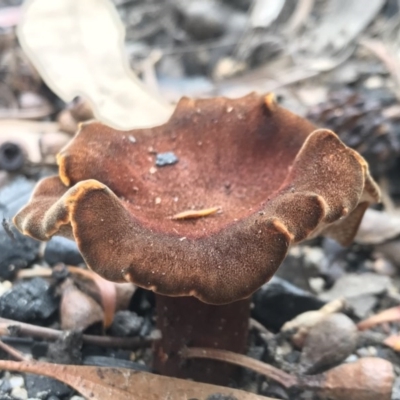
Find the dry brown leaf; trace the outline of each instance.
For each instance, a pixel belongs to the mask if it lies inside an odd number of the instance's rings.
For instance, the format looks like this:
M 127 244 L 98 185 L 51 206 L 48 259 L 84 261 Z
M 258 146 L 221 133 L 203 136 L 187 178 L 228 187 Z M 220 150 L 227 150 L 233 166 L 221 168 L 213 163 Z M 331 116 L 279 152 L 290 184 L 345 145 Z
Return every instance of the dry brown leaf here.
M 218 393 L 222 397 L 240 400 L 273 400 L 273 399 L 240 390 L 163 376 L 121 368 L 113 368 L 54 364 L 38 362 L 20 362 L 0 360 L 0 369 L 44 375 L 61 381 L 72 387 L 89 400 L 104 400 L 108 399 L 117 400 L 187 400 L 192 399 L 205 400 Z
M 394 350 L 396 351 L 400 351 L 400 335 L 391 335 L 382 342 L 386 345 L 390 347 Z
M 93 298 L 79 290 L 74 284 L 71 279 L 67 279 L 62 286 L 63 291 L 61 301 L 60 310 L 61 328 L 64 330 L 77 330 L 82 331 L 94 324 L 104 320 L 104 315 L 101 307 Z
M 25 4 L 22 20 L 18 30 L 18 37 L 23 48 L 47 84 L 59 97 L 68 102 L 78 95 L 82 95 L 93 104 L 96 117 L 118 129 L 124 129 L 157 125 L 167 120 L 173 110 L 161 100 L 150 94 L 129 68 L 128 61 L 124 51 L 124 27 L 112 2 L 108 0 L 59 0 L 55 1 L 41 0 L 31 0 Z
M 400 306 L 396 306 L 385 310 L 366 319 L 358 323 L 357 326 L 359 330 L 364 330 L 369 329 L 379 324 L 385 323 L 389 322 L 400 321 Z
M 363 358 L 351 363 L 345 363 L 320 374 L 312 375 L 295 376 L 253 358 L 243 355 L 224 350 L 207 348 L 188 348 L 183 351 L 182 355 L 187 358 L 206 358 L 226 362 L 247 368 L 265 376 L 270 379 L 280 383 L 284 387 L 289 388 L 310 389 L 319 393 L 323 399 L 340 400 L 390 400 L 395 376 L 393 366 L 389 361 L 379 358 Z
M 107 328 L 113 323 L 114 315 L 116 310 L 117 296 L 117 291 L 116 284 L 101 277 L 101 276 L 90 270 L 86 270 L 78 267 L 69 266 L 68 269 L 71 273 L 80 274 L 80 275 L 93 281 L 98 288 L 104 313 L 104 327 Z

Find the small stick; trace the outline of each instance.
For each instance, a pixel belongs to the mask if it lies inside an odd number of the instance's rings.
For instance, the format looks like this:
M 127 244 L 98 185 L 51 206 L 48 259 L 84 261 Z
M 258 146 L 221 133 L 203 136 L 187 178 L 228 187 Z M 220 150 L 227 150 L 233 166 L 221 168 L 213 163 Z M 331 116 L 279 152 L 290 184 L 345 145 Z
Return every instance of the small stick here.
M 15 359 L 19 361 L 29 361 L 30 359 L 29 357 L 25 356 L 25 355 L 14 348 L 5 343 L 1 340 L 0 341 L 0 348 L 6 352 L 8 354 Z
M 275 335 L 266 328 L 266 327 L 256 320 L 252 318 L 250 318 L 249 321 L 249 329 L 254 329 L 258 331 L 260 333 L 264 334 L 267 339 L 272 339 L 274 336 Z
M 33 337 L 50 340 L 56 340 L 62 337 L 64 331 L 43 327 L 33 325 L 3 318 L 0 318 L 0 335 L 7 335 L 14 326 L 17 329 L 18 335 L 26 337 Z M 135 337 L 137 338 L 129 338 L 105 336 L 89 335 L 83 334 L 82 339 L 84 343 L 106 347 L 116 347 L 129 349 L 133 349 L 150 346 L 154 339 L 149 337 L 145 338 Z
M 297 377 L 289 374 L 277 368 L 257 360 L 250 357 L 225 350 L 208 348 L 200 348 L 193 347 L 182 349 L 181 356 L 188 359 L 193 358 L 203 358 L 221 361 L 247 368 L 265 376 L 279 383 L 285 388 L 289 388 L 300 385 Z

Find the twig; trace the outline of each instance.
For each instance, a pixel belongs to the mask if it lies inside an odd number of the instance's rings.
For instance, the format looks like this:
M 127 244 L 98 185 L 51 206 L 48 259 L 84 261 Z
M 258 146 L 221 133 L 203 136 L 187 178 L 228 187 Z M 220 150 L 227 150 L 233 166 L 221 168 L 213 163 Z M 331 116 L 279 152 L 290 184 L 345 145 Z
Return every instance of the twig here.
M 249 321 L 249 329 L 254 329 L 258 331 L 260 333 L 264 334 L 265 338 L 268 339 L 272 339 L 274 335 L 266 328 L 261 323 L 256 320 L 252 318 L 250 318 Z
M 300 384 L 299 379 L 295 376 L 289 374 L 277 368 L 252 358 L 247 356 L 224 350 L 207 348 L 198 348 L 193 347 L 182 349 L 181 356 L 188 359 L 193 358 L 205 358 L 229 363 L 250 369 L 271 379 L 279 383 L 286 388 L 291 388 Z
M 8 345 L 1 340 L 0 341 L 0 348 L 6 352 L 8 354 L 15 359 L 19 361 L 29 361 L 29 357 L 26 356 L 11 346 Z
M 56 340 L 62 338 L 64 332 L 59 330 L 29 324 L 2 318 L 0 318 L 0 334 L 2 335 L 9 334 L 12 328 L 16 328 L 18 335 L 26 337 L 33 337 L 50 340 Z M 131 349 L 146 347 L 150 346 L 154 339 L 149 337 L 145 338 L 136 337 L 134 338 L 129 338 L 105 336 L 87 335 L 83 333 L 82 337 L 83 343 L 107 347 L 111 347 Z

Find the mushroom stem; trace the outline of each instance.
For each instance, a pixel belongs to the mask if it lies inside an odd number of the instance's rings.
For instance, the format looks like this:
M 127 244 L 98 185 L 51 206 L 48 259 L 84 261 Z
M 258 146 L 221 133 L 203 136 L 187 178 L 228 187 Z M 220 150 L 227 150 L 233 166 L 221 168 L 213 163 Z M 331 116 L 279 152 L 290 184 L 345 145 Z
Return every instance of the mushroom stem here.
M 223 364 L 215 360 L 197 359 L 187 360 L 181 356 L 181 351 L 185 346 L 202 347 L 227 350 L 237 353 L 244 353 L 246 349 L 250 311 L 250 298 L 229 304 L 216 306 L 204 303 L 192 297 L 168 297 L 156 294 L 157 325 L 162 334 L 162 339 L 155 344 L 154 361 L 154 369 L 160 374 L 183 378 L 189 378 L 199 381 L 216 384 L 226 385 L 234 378 L 238 368 L 228 364 Z

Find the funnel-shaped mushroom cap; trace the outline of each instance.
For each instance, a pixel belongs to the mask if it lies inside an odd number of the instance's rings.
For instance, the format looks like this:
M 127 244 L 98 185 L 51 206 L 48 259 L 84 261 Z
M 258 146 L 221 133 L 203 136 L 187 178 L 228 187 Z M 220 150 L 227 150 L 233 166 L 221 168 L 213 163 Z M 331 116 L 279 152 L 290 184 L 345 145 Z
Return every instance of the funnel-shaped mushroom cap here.
M 182 99 L 168 123 L 154 128 L 129 131 L 118 131 L 96 122 L 85 124 L 58 157 L 60 176 L 43 179 L 38 185 L 28 205 L 19 212 L 13 221 L 22 232 L 40 240 L 47 240 L 56 234 L 74 238 L 86 262 L 95 271 L 107 279 L 118 281 L 125 279 L 164 295 L 177 296 L 192 295 L 207 303 L 222 304 L 245 298 L 271 278 L 284 258 L 290 245 L 321 233 L 330 235 L 345 244 L 351 242 L 367 205 L 378 200 L 379 192 L 369 175 L 367 164 L 361 156 L 343 144 L 332 131 L 318 129 L 303 119 L 278 106 L 271 95 L 264 97 L 252 94 L 240 99 L 217 98 L 204 100 Z M 210 213 L 216 209 L 220 210 L 203 218 L 188 218 Z M 169 165 L 160 166 L 165 160 Z

